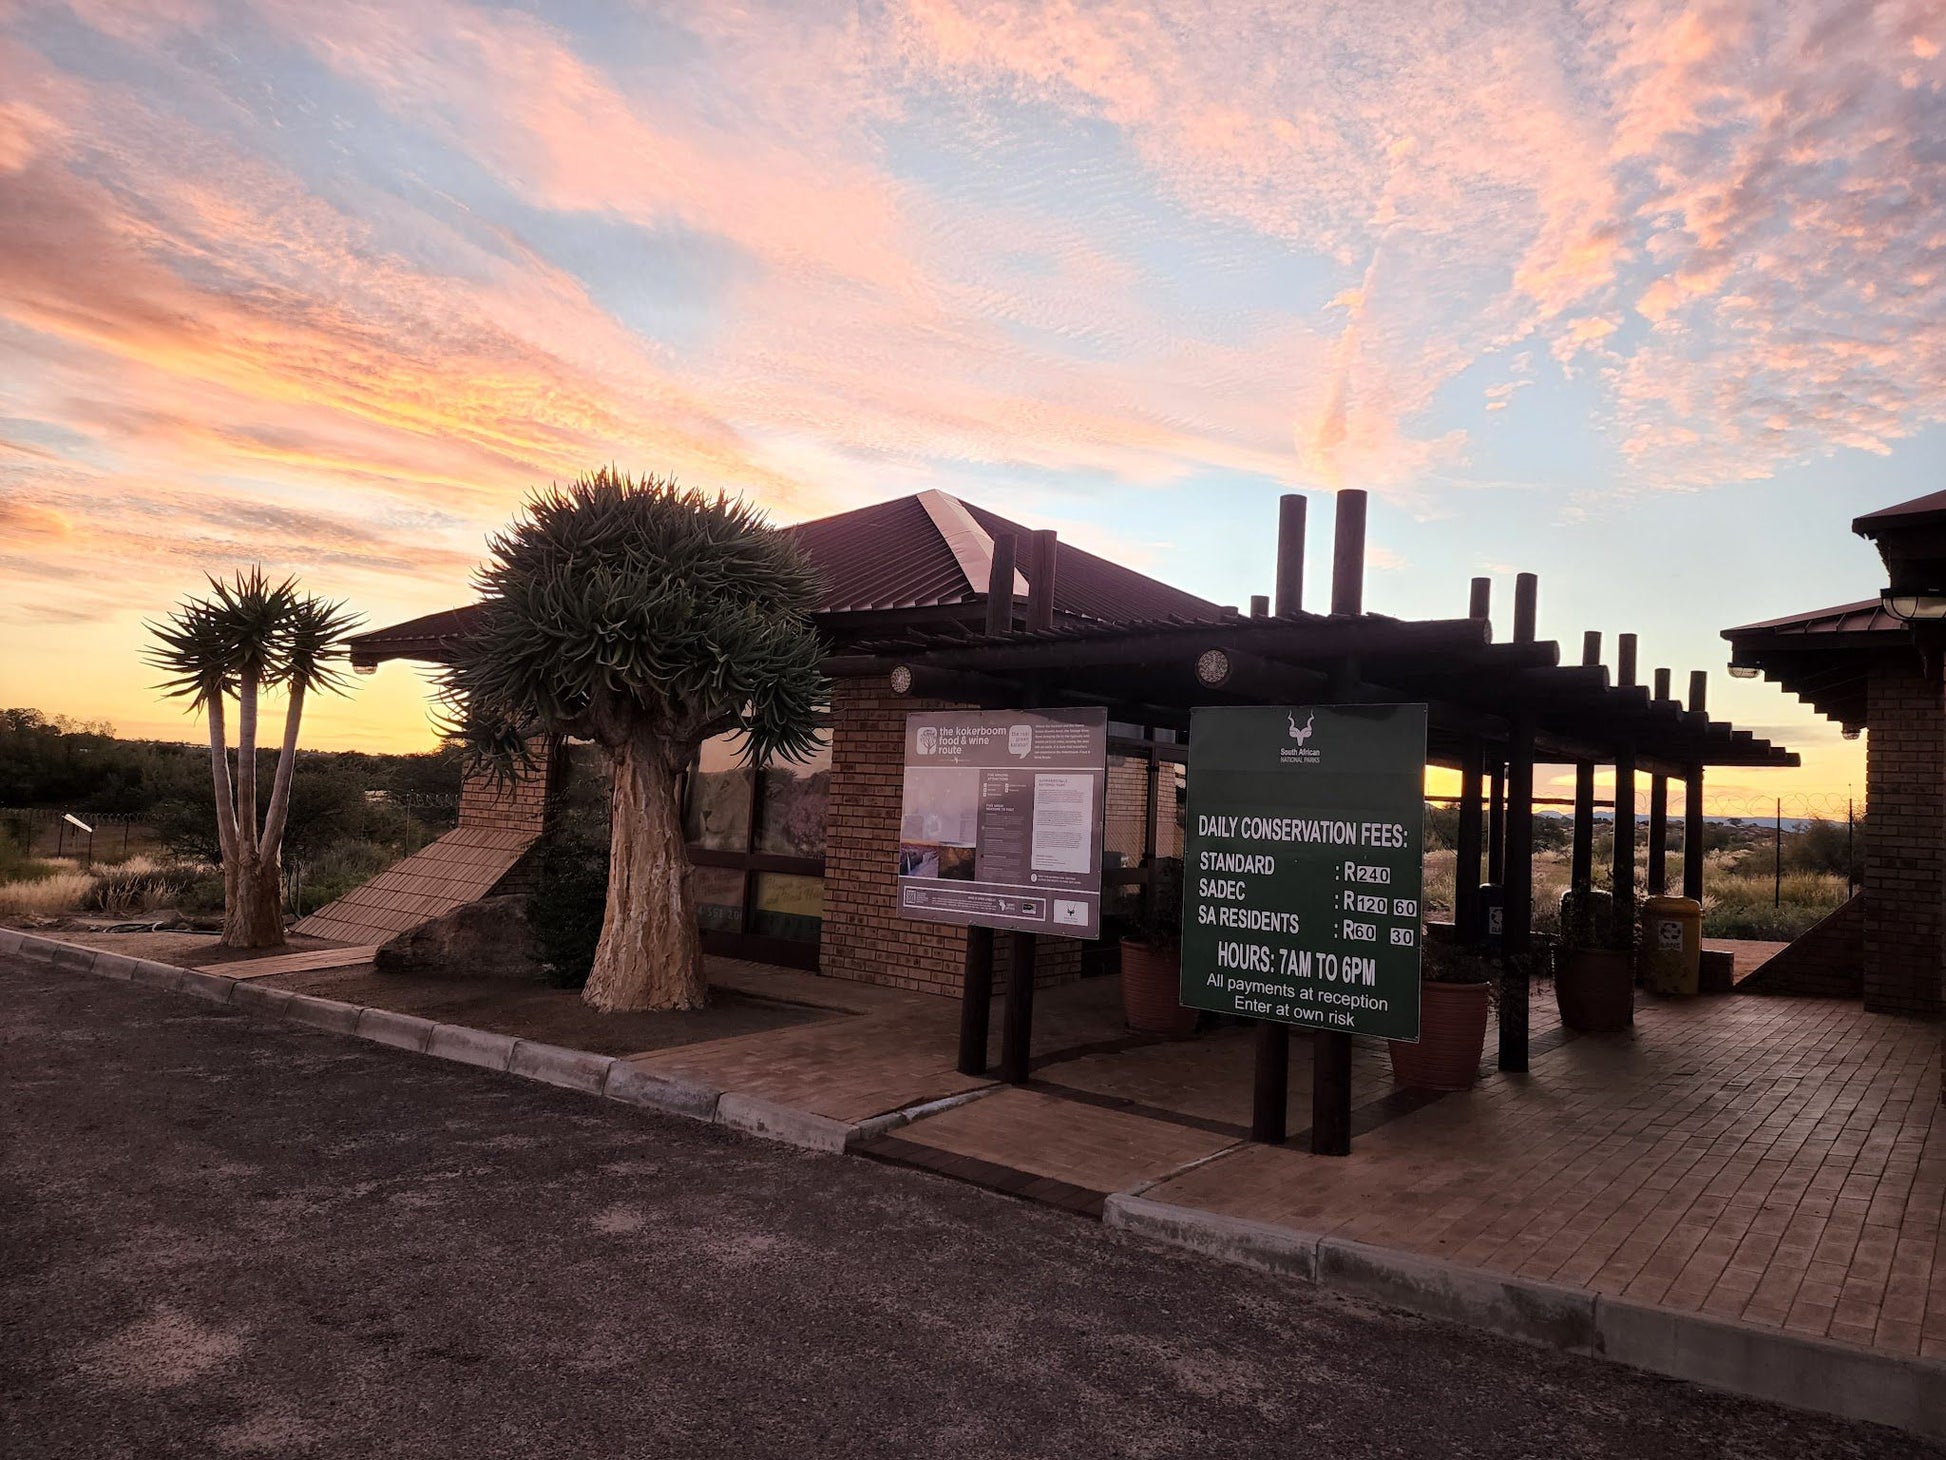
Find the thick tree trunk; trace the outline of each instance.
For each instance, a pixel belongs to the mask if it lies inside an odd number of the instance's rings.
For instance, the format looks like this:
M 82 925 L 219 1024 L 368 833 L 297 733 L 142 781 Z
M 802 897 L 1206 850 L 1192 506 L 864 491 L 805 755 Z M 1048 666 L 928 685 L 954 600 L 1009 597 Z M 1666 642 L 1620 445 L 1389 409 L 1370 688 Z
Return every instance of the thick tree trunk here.
M 225 921 L 220 946 L 236 948 L 270 948 L 286 946 L 282 905 L 281 866 L 275 852 L 266 857 L 246 853 L 226 860 L 223 867 L 225 883 Z
M 700 946 L 678 804 L 677 779 L 680 767 L 661 743 L 638 736 L 616 756 L 611 811 L 611 857 L 604 924 L 591 975 L 583 994 L 585 1001 L 603 1012 L 696 1009 L 707 1001 Z

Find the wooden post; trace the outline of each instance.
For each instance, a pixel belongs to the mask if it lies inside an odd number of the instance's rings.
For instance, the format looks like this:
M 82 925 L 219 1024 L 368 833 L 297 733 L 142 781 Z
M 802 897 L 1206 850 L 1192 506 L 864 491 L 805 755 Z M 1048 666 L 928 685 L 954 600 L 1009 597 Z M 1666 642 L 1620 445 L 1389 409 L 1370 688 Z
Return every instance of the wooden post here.
M 1011 966 L 1004 1008 L 1000 1077 L 1006 1083 L 1023 1085 L 1029 1077 L 1036 955 L 1036 942 L 1034 934 L 1016 930 L 1010 932 Z
M 957 1070 L 968 1076 L 983 1076 L 987 1070 L 990 1008 L 992 989 L 994 942 L 993 929 L 985 927 L 968 927 L 967 932 Z
M 1290 1029 L 1282 1023 L 1271 1020 L 1258 1020 L 1255 1032 L 1251 1140 L 1262 1143 L 1282 1144 L 1287 1137 L 1287 1123 Z
M 1510 734 L 1506 862 L 1503 880 L 1503 927 L 1498 1064 L 1502 1071 L 1525 1072 L 1529 1067 L 1529 966 L 1532 918 L 1532 808 L 1534 773 L 1534 724 L 1530 715 L 1517 716 Z
M 1483 818 L 1480 801 L 1483 776 L 1484 746 L 1479 736 L 1468 736 L 1461 744 L 1461 784 L 1456 841 L 1454 905 L 1456 938 L 1464 946 L 1477 946 L 1484 932 L 1479 904 L 1478 891 L 1482 878 Z
M 1267 595 L 1255 594 L 1250 597 L 1249 614 L 1254 620 L 1268 617 L 1270 600 Z
M 1705 821 L 1703 807 L 1703 768 L 1699 763 L 1689 767 L 1685 780 L 1685 808 L 1683 896 L 1701 903 L 1704 891 Z M 1689 686 L 1688 707 L 1692 713 L 1705 713 L 1707 701 L 1707 672 L 1699 670 L 1691 673 Z
M 1660 896 L 1667 892 L 1667 862 L 1666 851 L 1669 791 L 1668 776 L 1658 771 L 1651 774 L 1648 831 L 1648 857 L 1646 888 L 1649 895 Z M 1654 675 L 1654 697 L 1658 702 L 1670 699 L 1671 673 L 1667 668 L 1658 668 Z
M 1572 830 L 1570 886 L 1585 890 L 1592 886 L 1592 858 L 1594 823 L 1594 765 L 1586 762 L 1576 762 L 1574 818 Z M 1601 661 L 1601 633 L 1587 630 L 1584 634 L 1582 661 L 1583 667 L 1597 667 Z
M 1033 532 L 1030 545 L 1030 570 L 1028 604 L 1028 627 L 1031 632 L 1043 632 L 1053 629 L 1058 545 L 1056 531 L 1043 529 Z
M 1352 1074 L 1352 1045 L 1349 1033 L 1320 1031 L 1312 1033 L 1312 1086 L 1311 1153 L 1323 1156 L 1349 1156 L 1351 1148 Z M 1358 589 L 1341 590 L 1340 574 L 1355 573 L 1362 583 L 1363 493 L 1358 493 L 1355 509 L 1358 558 L 1354 563 L 1345 551 L 1342 537 L 1334 547 L 1333 612 L 1339 612 L 1341 603 L 1354 605 L 1345 611 L 1358 613 Z M 1349 660 L 1339 668 L 1332 692 L 1339 698 L 1348 693 L 1356 670 Z M 1340 526 L 1345 523 L 1345 493 L 1340 494 Z
M 1357 615 L 1362 613 L 1367 506 L 1367 494 L 1363 490 L 1345 489 L 1337 493 L 1331 593 L 1331 614 L 1336 615 Z
M 1633 745 L 1624 744 L 1616 750 L 1613 820 L 1614 833 L 1611 866 L 1611 888 L 1615 934 L 1619 937 L 1633 928 L 1636 914 L 1635 846 L 1637 835 L 1635 816 L 1635 759 Z M 1618 637 L 1618 660 L 1616 682 L 1621 688 L 1635 685 L 1637 635 L 1621 633 Z
M 1277 1021 L 1259 1020 L 1255 1031 L 1251 1137 L 1255 1141 L 1280 1145 L 1287 1137 L 1290 1029 Z M 1280 618 L 1301 614 L 1305 541 L 1306 501 L 1300 494 L 1285 494 L 1280 500 L 1277 553 L 1275 612 Z
M 995 537 L 987 593 L 985 631 L 991 637 L 1005 637 L 1013 632 L 1014 590 L 1017 543 L 1013 533 Z
M 1513 628 L 1513 640 L 1517 643 L 1535 643 L 1537 632 L 1538 584 L 1537 574 L 1520 573 L 1516 579 Z
M 1476 577 L 1471 580 L 1470 588 L 1468 617 L 1473 619 L 1488 620 L 1490 625 L 1491 581 L 1490 577 Z
M 1504 882 L 1506 856 L 1507 768 L 1505 747 L 1499 747 L 1490 763 L 1489 780 L 1490 798 L 1488 808 L 1489 822 L 1488 881 L 1499 884 Z
M 1280 497 L 1274 611 L 1278 617 L 1294 616 L 1302 611 L 1306 507 L 1306 500 L 1301 494 L 1286 494 Z

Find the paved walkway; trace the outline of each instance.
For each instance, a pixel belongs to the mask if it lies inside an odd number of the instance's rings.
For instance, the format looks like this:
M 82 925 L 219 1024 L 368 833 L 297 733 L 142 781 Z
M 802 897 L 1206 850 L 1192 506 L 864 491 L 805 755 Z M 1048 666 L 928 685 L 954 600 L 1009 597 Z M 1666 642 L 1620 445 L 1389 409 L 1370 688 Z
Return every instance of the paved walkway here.
M 1114 982 L 1100 980 L 1043 991 L 1038 1001 L 1033 1080 L 906 1125 L 872 1153 L 1086 1210 L 1109 1192 L 1147 1185 L 1152 1199 L 1440 1256 L 1456 1262 L 1905 1354 L 1946 1357 L 1946 1250 L 1941 1243 L 1946 1164 L 1937 1025 L 1868 1013 L 1844 1001 L 1721 997 L 1677 1002 L 1640 997 L 1635 1031 L 1611 1038 L 1574 1037 L 1560 1028 L 1548 982 L 1534 984 L 1533 1070 L 1523 1078 L 1490 1072 L 1472 1093 L 1441 1097 L 1394 1088 L 1382 1044 L 1358 1040 L 1354 1058 L 1355 1150 L 1343 1161 L 1308 1155 L 1309 1038 L 1293 1037 L 1289 1146 L 1248 1144 L 1252 1034 L 1235 1026 L 1179 1041 L 1139 1039 L 1122 1030 Z M 911 994 L 873 1014 L 652 1054 L 642 1062 L 840 1118 L 853 1120 L 989 1085 L 953 1070 L 957 1005 Z

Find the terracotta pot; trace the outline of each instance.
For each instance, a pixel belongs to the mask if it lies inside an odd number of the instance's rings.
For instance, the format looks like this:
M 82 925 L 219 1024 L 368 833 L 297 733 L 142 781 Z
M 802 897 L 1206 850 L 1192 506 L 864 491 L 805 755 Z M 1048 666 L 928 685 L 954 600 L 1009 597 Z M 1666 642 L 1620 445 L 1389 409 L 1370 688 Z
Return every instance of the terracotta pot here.
M 1567 951 L 1562 959 L 1555 980 L 1556 999 L 1564 1026 L 1583 1034 L 1619 1033 L 1633 1023 L 1634 970 L 1632 953 L 1625 951 L 1586 948 Z
M 1133 1032 L 1177 1036 L 1193 1033 L 1200 1011 L 1180 1005 L 1180 948 L 1156 948 L 1123 939 L 1121 946 L 1121 988 L 1126 1024 Z
M 1403 1086 L 1439 1091 L 1462 1091 L 1474 1085 L 1482 1057 L 1490 1004 L 1490 984 L 1426 982 L 1421 985 L 1421 1035 L 1418 1044 L 1390 1041 L 1389 1048 L 1395 1081 Z

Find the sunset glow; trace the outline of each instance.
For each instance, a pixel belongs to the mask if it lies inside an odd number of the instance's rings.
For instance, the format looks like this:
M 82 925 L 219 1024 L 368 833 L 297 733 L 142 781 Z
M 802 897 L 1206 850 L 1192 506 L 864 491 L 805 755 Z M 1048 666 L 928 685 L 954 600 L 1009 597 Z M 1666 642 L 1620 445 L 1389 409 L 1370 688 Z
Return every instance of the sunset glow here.
M 1374 492 L 1371 608 L 1415 617 L 1462 615 L 1469 575 L 1542 574 L 1542 631 L 1577 653 L 1583 628 L 1640 633 L 1644 666 L 1712 670 L 1712 710 L 1804 752 L 1802 772 L 1724 774 L 1721 798 L 1864 794 L 1861 749 L 1769 686 L 1727 680 L 1721 627 L 1874 595 L 1884 574 L 1851 517 L 1946 485 L 1946 18 L 1937 0 L 1479 7 L 901 1 L 874 7 L 253 0 L 0 0 L 0 702 L 113 720 L 125 734 L 195 737 L 139 664 L 141 625 L 212 573 L 259 561 L 384 623 L 462 602 L 483 542 L 533 485 L 608 463 L 747 492 L 787 522 L 934 486 L 979 501 L 1226 604 L 1269 589 L 1276 494 L 1357 486 Z M 423 681 L 395 664 L 308 714 L 309 744 L 380 749 L 430 745 Z

